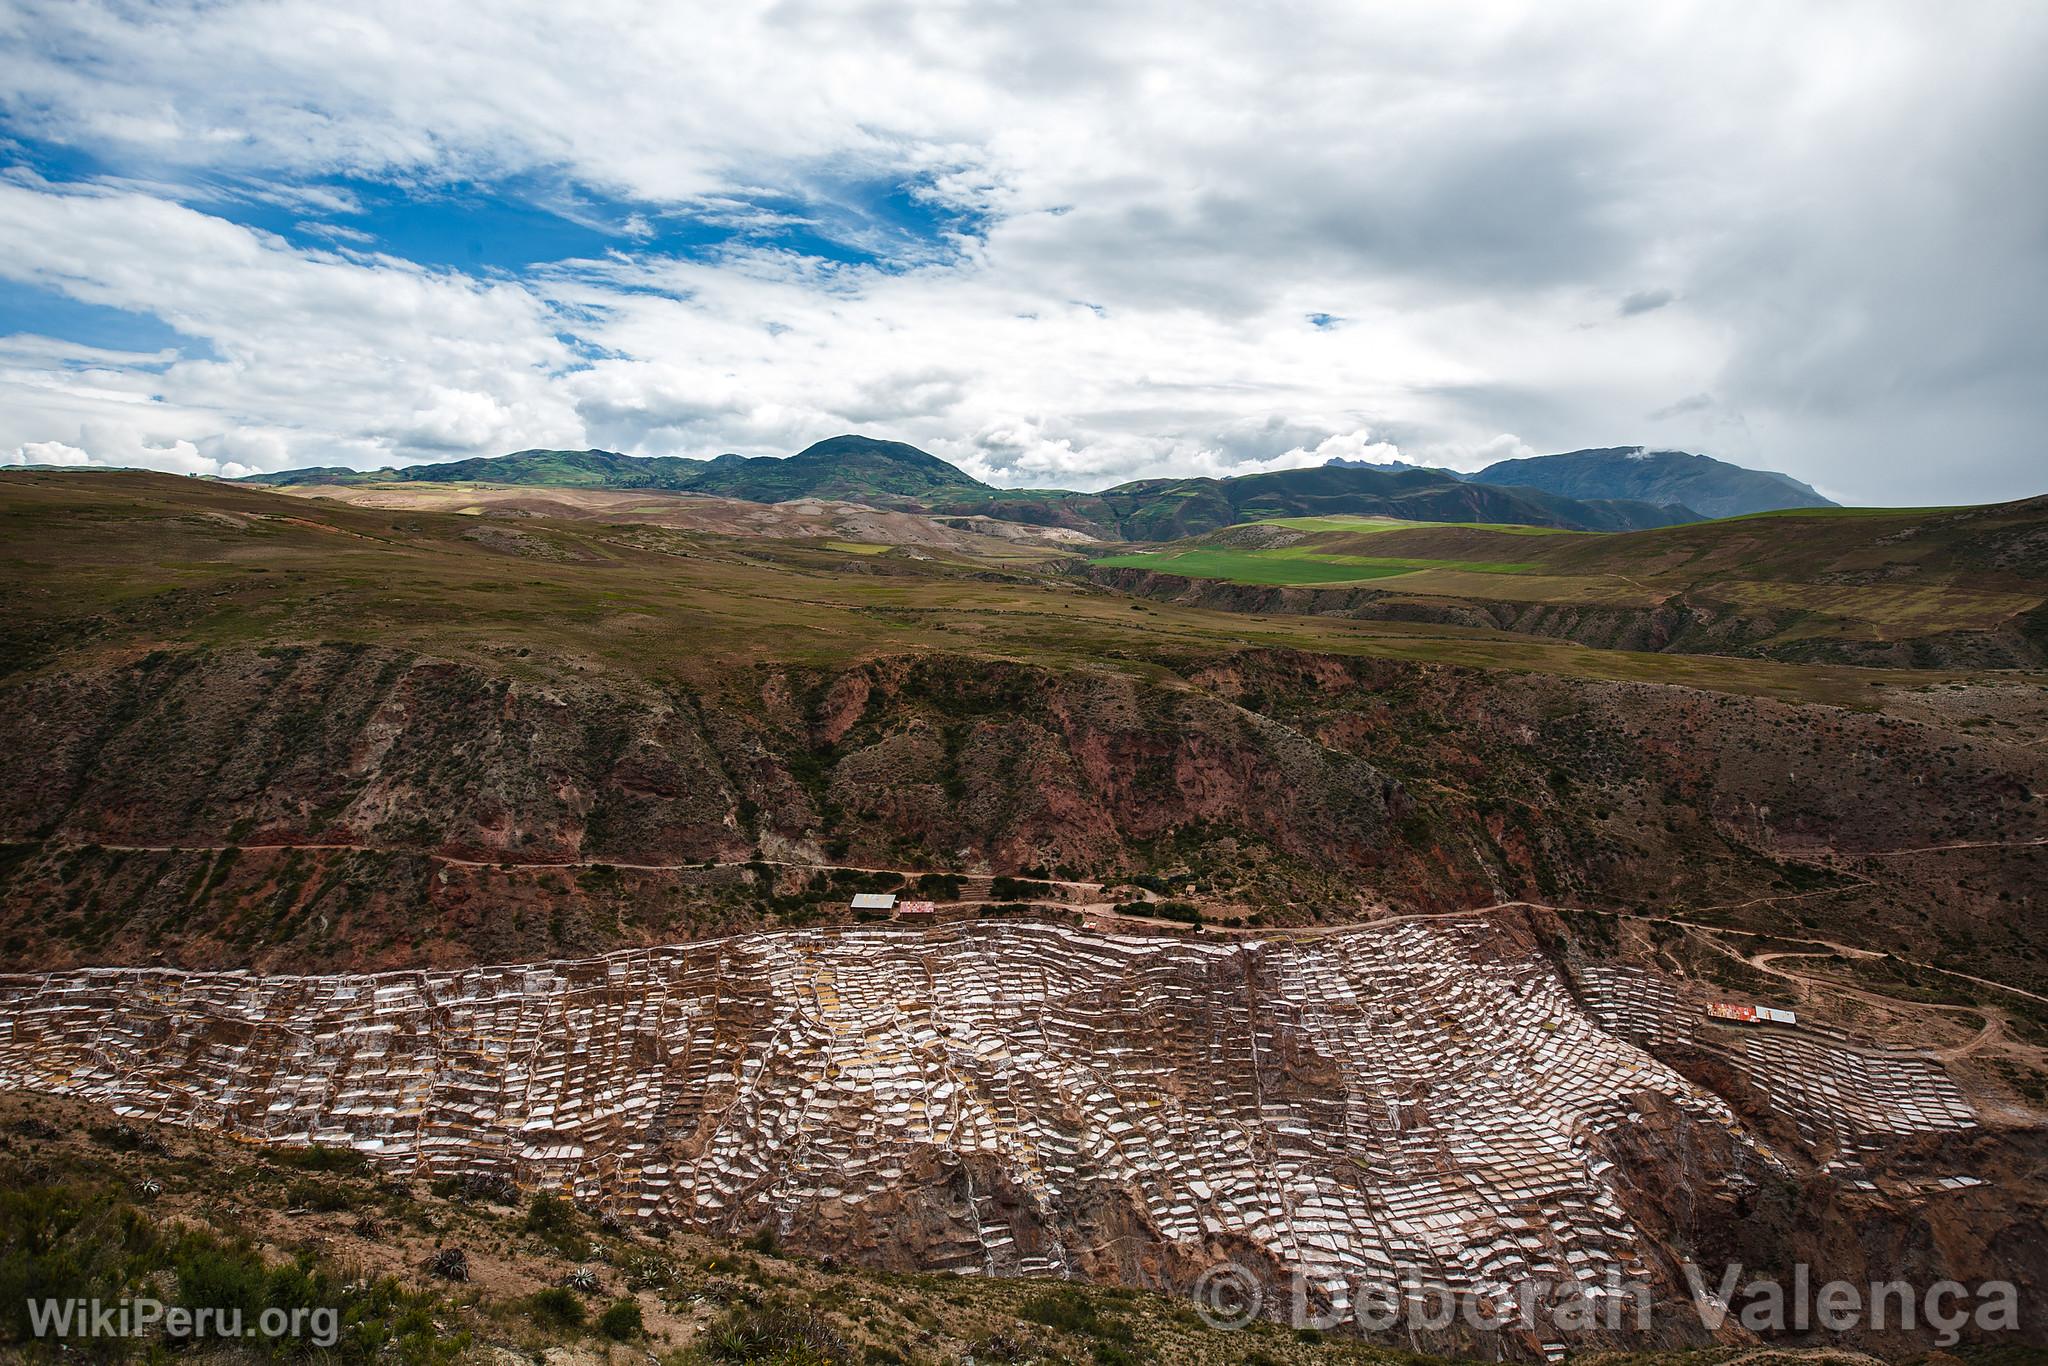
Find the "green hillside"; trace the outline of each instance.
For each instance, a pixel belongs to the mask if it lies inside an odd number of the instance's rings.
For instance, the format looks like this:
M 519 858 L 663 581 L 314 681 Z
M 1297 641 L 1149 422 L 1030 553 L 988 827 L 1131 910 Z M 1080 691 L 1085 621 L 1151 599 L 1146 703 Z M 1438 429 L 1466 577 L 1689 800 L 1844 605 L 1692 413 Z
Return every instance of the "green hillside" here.
M 636 675 L 725 674 L 754 662 L 847 662 L 880 653 L 972 648 L 988 654 L 1085 667 L 1245 645 L 1560 672 L 1581 677 L 1658 680 L 1835 699 L 1854 697 L 1862 680 L 1824 669 L 1583 649 L 1485 630 L 1279 615 L 1261 622 L 1233 612 L 1137 603 L 1122 594 L 1086 591 L 1069 576 L 965 557 L 850 556 L 827 547 L 538 517 L 500 525 L 457 514 L 386 510 L 274 495 L 259 488 L 161 475 L 69 472 L 0 473 L 0 539 L 12 549 L 7 579 L 15 608 L 0 631 L 0 673 L 33 669 L 67 651 L 143 652 L 168 635 L 213 648 L 292 641 L 368 640 L 502 666 L 521 649 L 573 651 Z M 1370 534 L 1371 548 L 1339 547 L 1336 552 L 1416 559 L 1527 561 L 1545 541 L 1605 541 L 1605 537 L 1512 535 L 1466 527 L 1422 527 Z M 1518 584 L 1525 575 L 1487 573 L 1488 584 Z
M 1689 510 L 1615 501 L 1577 501 L 1531 490 L 1489 488 L 1428 471 L 1389 472 L 1328 466 L 1228 478 L 1142 481 L 1113 488 L 1100 495 L 1117 516 L 1121 537 L 1134 541 L 1170 540 L 1220 529 L 1238 523 L 1284 517 L 1342 514 L 1386 516 L 1418 521 L 1516 523 L 1586 530 L 1622 530 L 1669 525 L 1695 519 Z
M 947 462 L 908 444 L 850 435 L 825 439 L 788 458 L 723 455 L 703 465 L 686 486 L 690 491 L 763 502 L 812 497 L 878 502 L 886 505 L 981 490 L 989 487 Z
M 1439 471 L 1387 471 L 1335 466 L 1222 478 L 1136 480 L 1098 493 L 995 489 L 937 457 L 905 443 L 842 434 L 785 458 L 728 454 L 704 461 L 672 457 L 635 457 L 607 451 L 528 450 L 502 456 L 365 472 L 328 467 L 250 476 L 240 482 L 281 485 L 437 482 L 684 491 L 769 503 L 805 498 L 827 498 L 947 516 L 980 515 L 1018 523 L 1072 529 L 1106 540 L 1167 541 L 1266 518 L 1318 515 L 1388 516 L 1428 522 L 1515 524 L 1586 530 L 1629 530 L 1695 520 L 1690 509 L 1619 500 L 1576 500 L 1532 489 L 1486 487 Z
M 1832 502 L 1810 486 L 1781 473 L 1748 469 L 1700 454 L 1620 446 L 1500 461 L 1468 477 L 1473 482 L 1541 491 L 1574 499 L 1630 499 L 1662 505 L 1685 505 L 1708 519 L 1770 510 L 1833 506 Z
M 788 458 L 722 455 L 710 460 L 635 456 L 595 449 L 579 451 L 532 449 L 501 456 L 369 471 L 324 467 L 248 476 L 236 482 L 275 485 L 399 483 L 468 483 L 521 486 L 689 491 L 761 502 L 817 497 L 896 504 L 904 500 L 986 488 L 948 463 L 906 444 L 850 435 L 821 441 Z
M 1689 509 L 1619 501 L 1580 501 L 1525 489 L 1500 489 L 1474 485 L 1442 472 L 1414 470 L 1392 472 L 1345 466 L 1328 466 L 1225 478 L 1156 479 L 1129 482 L 1092 494 L 1046 491 L 994 490 L 933 505 L 931 511 L 954 515 L 977 513 L 1007 520 L 1085 530 L 1104 539 L 1141 542 L 1170 541 L 1205 534 L 1246 522 L 1317 516 L 1381 517 L 1424 523 L 1518 524 L 1543 528 L 1586 530 L 1626 530 L 1673 525 L 1697 519 Z
M 1152 551 L 1098 557 L 1095 570 L 1137 570 L 1248 587 L 1368 585 L 1377 596 L 1348 610 L 1405 614 L 1407 619 L 1475 620 L 1600 644 L 1877 662 L 2038 664 L 2048 656 L 2048 498 L 1978 508 L 1903 510 L 1830 508 L 1788 511 L 1620 534 L 1596 535 L 1522 526 L 1451 525 L 1362 518 L 1287 518 L 1242 525 Z M 1256 599 L 1230 605 L 1258 611 L 1288 610 L 1288 604 Z M 1318 600 L 1298 610 L 1330 611 L 1333 604 Z
M 495 457 L 480 457 L 451 462 L 361 471 L 340 467 L 317 467 L 246 476 L 234 482 L 283 486 L 326 484 L 355 485 L 382 483 L 478 483 L 531 486 L 683 489 L 689 487 L 706 462 L 674 457 L 637 457 L 596 449 L 582 451 L 531 449 Z

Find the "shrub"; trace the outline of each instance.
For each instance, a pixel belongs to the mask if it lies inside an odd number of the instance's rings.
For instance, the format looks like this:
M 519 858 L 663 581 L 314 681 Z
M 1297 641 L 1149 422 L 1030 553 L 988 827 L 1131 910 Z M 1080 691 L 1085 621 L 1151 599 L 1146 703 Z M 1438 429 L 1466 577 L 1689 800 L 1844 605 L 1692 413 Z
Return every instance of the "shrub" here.
M 163 1156 L 168 1151 L 160 1137 L 154 1133 L 123 1124 L 105 1126 L 93 1126 L 88 1129 L 89 1136 L 102 1145 L 119 1152 L 132 1153 L 140 1151 Z
M 524 1230 L 537 1236 L 543 1243 L 563 1256 L 576 1261 L 589 1260 L 590 1245 L 580 1232 L 577 1212 L 571 1202 L 546 1194 L 537 1194 L 532 1200 L 523 1224 Z
M 464 1282 L 468 1281 L 468 1266 L 466 1254 L 461 1248 L 441 1248 L 430 1256 L 423 1265 L 428 1273 L 449 1281 Z
M 583 1302 L 574 1292 L 562 1287 L 554 1287 L 530 1294 L 524 1302 L 525 1311 L 536 1322 L 545 1327 L 562 1330 L 580 1328 L 586 1320 L 586 1311 Z
M 365 1283 L 341 1274 L 309 1254 L 272 1266 L 248 1243 L 186 1226 L 159 1227 L 112 1187 L 89 1187 L 29 1181 L 18 1166 L 0 1167 L 0 1342 L 16 1344 L 31 1337 L 26 1303 L 44 1298 L 113 1300 L 140 1293 L 162 1295 L 169 1284 L 180 1307 L 242 1310 L 244 1324 L 257 1322 L 265 1309 L 333 1310 L 341 1337 L 320 1359 L 341 1363 L 453 1361 L 471 1348 L 467 1333 L 438 1331 L 433 1322 L 434 1297 L 408 1293 L 391 1277 Z M 81 1361 L 126 1358 L 129 1344 L 78 1338 L 62 1347 L 67 1357 Z
M 317 1144 L 305 1147 L 290 1147 L 272 1150 L 268 1154 L 270 1159 L 278 1164 L 302 1171 L 326 1173 L 355 1173 L 364 1171 L 369 1165 L 368 1158 L 361 1152 L 348 1148 Z
M 241 1311 L 244 1321 L 253 1323 L 265 1305 L 266 1278 L 262 1262 L 244 1249 L 220 1242 L 208 1235 L 184 1239 L 173 1257 L 179 1301 L 189 1308 L 214 1307 Z
M 518 1187 L 504 1175 L 471 1172 L 458 1177 L 444 1178 L 433 1183 L 433 1192 L 443 1198 L 467 1202 L 484 1202 L 505 1206 L 517 1205 L 518 1199 Z
M 1085 1336 L 1094 1336 L 1102 1323 L 1093 1302 L 1076 1290 L 1062 1288 L 1041 1293 L 1025 1301 L 1018 1311 L 1019 1318 Z
M 286 1194 L 288 1208 L 330 1213 L 353 1208 L 355 1198 L 347 1188 L 338 1184 L 301 1179 L 291 1183 Z
M 838 1366 L 849 1359 L 844 1344 L 825 1321 L 813 1312 L 780 1298 L 755 1306 L 742 1304 L 733 1306 L 707 1329 L 699 1349 L 712 1360 L 738 1362 L 774 1362 L 781 1366 Z
M 600 1330 L 606 1337 L 619 1341 L 627 1341 L 641 1336 L 644 1331 L 643 1315 L 640 1305 L 632 1299 L 622 1299 L 613 1303 L 603 1311 L 598 1324 Z

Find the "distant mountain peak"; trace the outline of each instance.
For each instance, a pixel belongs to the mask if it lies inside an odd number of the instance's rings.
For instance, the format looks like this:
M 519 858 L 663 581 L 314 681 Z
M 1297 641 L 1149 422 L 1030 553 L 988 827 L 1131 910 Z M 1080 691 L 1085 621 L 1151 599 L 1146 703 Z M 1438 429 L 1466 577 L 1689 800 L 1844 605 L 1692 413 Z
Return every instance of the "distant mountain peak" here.
M 637 456 L 595 448 L 584 450 L 525 449 L 502 455 L 363 472 L 328 467 L 249 476 L 244 482 L 275 484 L 398 482 L 482 483 L 527 486 L 637 488 L 704 493 L 759 502 L 776 502 L 803 497 L 823 497 L 896 506 L 933 493 L 959 493 L 989 487 L 943 460 L 906 443 L 844 433 L 818 442 L 787 458 L 726 453 L 707 460 L 673 456 Z
M 1531 488 L 1574 499 L 1619 499 L 1690 508 L 1703 517 L 1714 518 L 1802 507 L 1824 507 L 1836 505 L 1811 487 L 1780 472 L 1753 470 L 1698 453 L 1638 445 L 1587 449 L 1557 454 L 1500 461 L 1466 478 L 1495 486 Z
M 1398 473 L 1416 470 L 1431 470 L 1435 468 L 1398 460 L 1385 462 L 1336 456 L 1332 456 L 1325 461 L 1325 467 L 1363 469 L 1386 473 Z
M 957 468 L 944 460 L 910 444 L 853 433 L 848 433 L 823 439 L 803 449 L 790 458 L 795 460 L 814 461 L 852 456 L 866 456 L 887 459 L 928 468 L 937 468 L 960 474 Z
M 788 457 L 723 454 L 709 459 L 631 455 L 597 448 L 575 451 L 533 448 L 496 456 L 365 472 L 323 468 L 253 476 L 248 482 L 279 484 L 414 482 L 662 490 L 772 503 L 815 497 L 945 515 L 976 514 L 1133 539 L 1168 539 L 1268 516 L 1375 513 L 1414 520 L 1506 522 L 1591 530 L 1626 530 L 1776 508 L 1831 505 L 1816 492 L 1784 475 L 1747 470 L 1704 456 L 1631 445 L 1501 462 L 1473 475 L 1403 462 L 1335 458 L 1318 467 L 1230 477 L 1139 480 L 1094 494 L 996 489 L 931 453 L 898 441 L 845 432 L 816 442 Z

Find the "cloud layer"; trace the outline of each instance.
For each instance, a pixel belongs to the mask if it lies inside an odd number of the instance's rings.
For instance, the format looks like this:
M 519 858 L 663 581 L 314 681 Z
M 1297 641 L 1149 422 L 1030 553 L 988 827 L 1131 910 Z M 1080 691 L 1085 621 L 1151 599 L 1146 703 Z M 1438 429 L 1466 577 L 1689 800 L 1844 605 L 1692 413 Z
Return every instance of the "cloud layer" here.
M 1245 472 L 1353 454 L 1473 467 L 1503 455 L 1611 444 L 1673 445 L 1785 470 L 1856 502 L 1946 502 L 2040 493 L 2038 434 L 2048 413 L 2048 191 L 2041 188 L 2048 9 L 1995 2 L 1942 13 L 1914 5 L 1108 6 L 775 5 L 690 17 L 670 6 L 227 3 L 134 5 L 0 3 L 1 112 L 12 167 L 0 182 L 0 459 L 230 472 L 321 462 L 374 466 L 551 444 L 659 453 L 783 453 L 844 429 L 912 440 L 998 482 L 1093 487 L 1144 474 Z

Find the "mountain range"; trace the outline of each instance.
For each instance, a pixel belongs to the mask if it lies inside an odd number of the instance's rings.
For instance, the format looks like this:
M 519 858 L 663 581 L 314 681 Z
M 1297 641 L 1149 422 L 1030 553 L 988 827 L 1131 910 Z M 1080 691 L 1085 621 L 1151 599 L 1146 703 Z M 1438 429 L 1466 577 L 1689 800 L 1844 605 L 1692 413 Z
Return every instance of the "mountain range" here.
M 841 498 L 854 501 L 915 499 L 958 490 L 981 490 L 989 487 L 939 458 L 904 443 L 850 435 L 823 440 L 788 458 L 722 455 L 706 460 L 670 456 L 640 457 L 598 449 L 580 450 L 528 449 L 502 456 L 366 471 L 335 467 L 317 467 L 248 476 L 239 482 L 285 485 L 421 482 L 688 491 L 767 502 L 804 497 Z
M 1687 508 L 1708 519 L 1806 507 L 1837 506 L 1809 485 L 1778 472 L 1753 470 L 1699 454 L 1634 446 L 1586 449 L 1561 454 L 1503 460 L 1469 475 L 1442 468 L 1333 458 L 1330 466 L 1390 473 L 1419 469 L 1449 478 L 1497 486 L 1539 490 L 1565 498 L 1630 500 Z
M 1748 512 L 1830 504 L 1815 491 L 1783 475 L 1751 471 L 1703 456 L 1620 448 L 1504 462 L 1469 476 L 1446 470 L 1333 461 L 1322 467 L 1219 478 L 1175 478 L 1132 481 L 1097 493 L 997 488 L 912 445 L 849 434 L 819 442 L 789 457 L 641 457 L 603 450 L 525 450 L 502 456 L 366 471 L 323 466 L 247 476 L 242 482 L 280 486 L 423 482 L 680 491 L 771 503 L 801 498 L 835 499 L 940 516 L 972 516 L 1080 531 L 1105 540 L 1167 541 L 1261 518 L 1314 515 L 1381 515 L 1419 521 L 1518 524 L 1578 530 L 1638 530 Z

